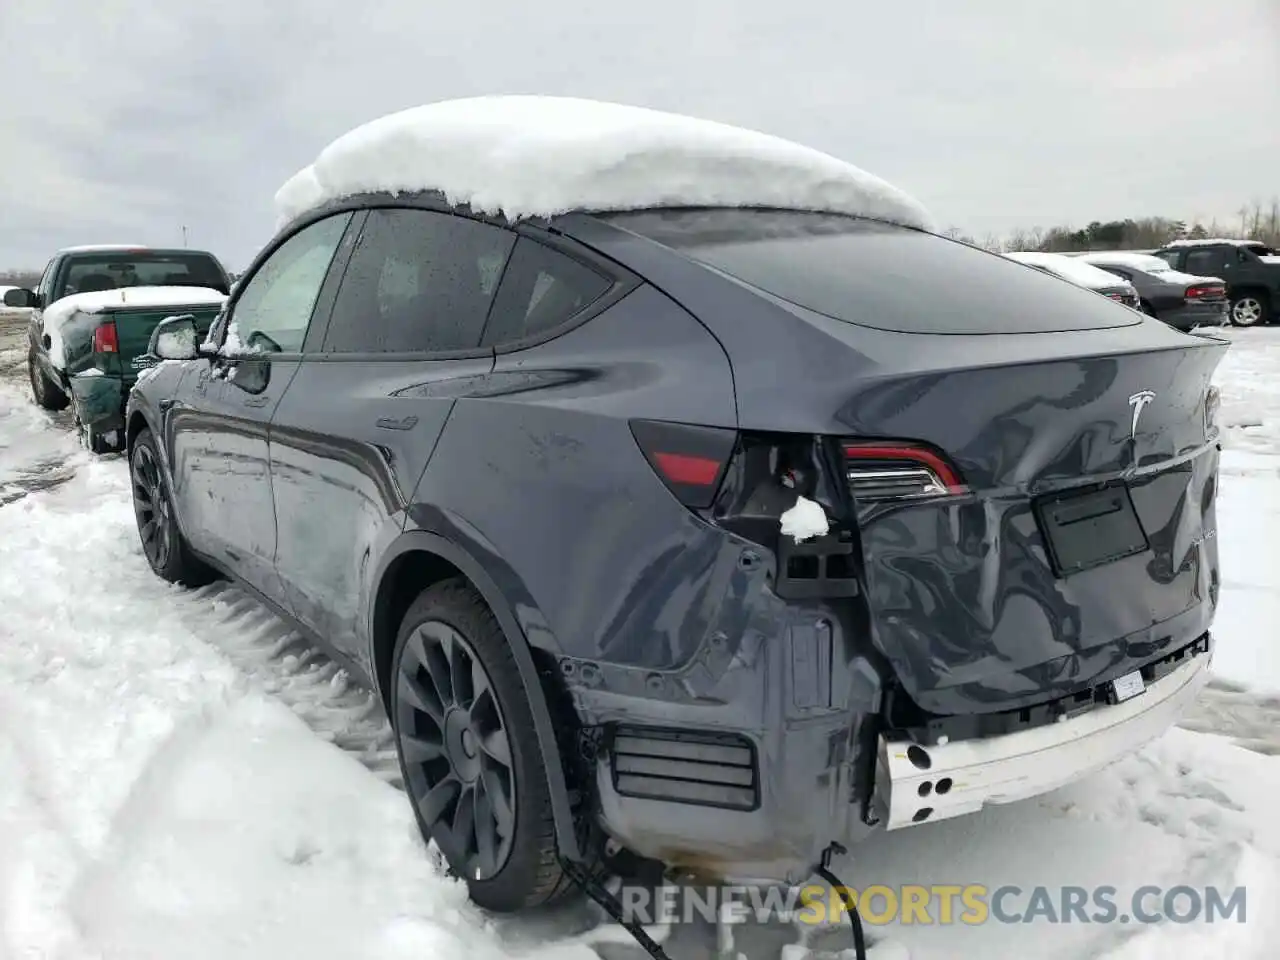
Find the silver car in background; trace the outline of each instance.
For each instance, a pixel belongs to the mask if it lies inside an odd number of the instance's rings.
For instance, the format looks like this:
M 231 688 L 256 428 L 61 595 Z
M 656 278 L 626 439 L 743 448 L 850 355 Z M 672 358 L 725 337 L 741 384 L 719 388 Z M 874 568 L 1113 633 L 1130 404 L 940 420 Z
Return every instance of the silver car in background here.
M 1134 309 L 1140 309 L 1140 298 L 1133 284 L 1115 275 L 1083 261 L 1079 258 L 1056 253 L 1033 252 L 1008 252 L 1005 256 L 1100 294 Z

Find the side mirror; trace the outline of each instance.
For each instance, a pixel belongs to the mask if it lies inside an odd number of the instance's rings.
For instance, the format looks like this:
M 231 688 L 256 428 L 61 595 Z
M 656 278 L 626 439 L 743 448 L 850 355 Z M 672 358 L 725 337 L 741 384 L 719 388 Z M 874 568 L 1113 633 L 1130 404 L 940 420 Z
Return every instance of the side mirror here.
M 148 348 L 148 353 L 162 360 L 191 360 L 198 356 L 196 321 L 194 316 L 184 315 L 165 318 L 154 330 Z
M 4 292 L 3 302 L 6 307 L 17 308 L 31 308 L 36 306 L 38 296 L 32 291 L 25 288 L 14 288 Z

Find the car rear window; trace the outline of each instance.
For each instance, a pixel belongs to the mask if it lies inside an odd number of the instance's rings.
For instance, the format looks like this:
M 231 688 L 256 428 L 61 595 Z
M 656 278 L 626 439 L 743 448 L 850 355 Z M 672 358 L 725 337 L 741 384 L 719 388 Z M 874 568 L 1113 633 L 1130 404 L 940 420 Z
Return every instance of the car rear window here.
M 68 264 L 62 280 L 61 296 L 84 292 L 107 290 L 133 286 L 196 286 L 212 288 L 226 294 L 229 286 L 220 265 L 210 255 L 195 253 L 139 253 L 107 253 L 75 256 Z
M 1129 326 L 1143 319 L 1126 308 L 1069 282 L 1001 256 L 924 232 L 863 219 L 807 212 L 718 209 L 632 212 L 602 217 L 615 225 L 651 239 L 782 300 L 847 323 L 896 332 L 938 334 L 1003 334 L 1047 332 Z

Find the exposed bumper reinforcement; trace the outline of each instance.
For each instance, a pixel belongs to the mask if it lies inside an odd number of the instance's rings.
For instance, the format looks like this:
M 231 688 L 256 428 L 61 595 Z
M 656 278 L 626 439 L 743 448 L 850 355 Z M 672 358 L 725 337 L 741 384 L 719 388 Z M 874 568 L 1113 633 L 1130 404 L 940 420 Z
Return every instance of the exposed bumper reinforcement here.
M 1138 697 L 1052 724 L 1000 736 L 922 748 L 906 741 L 879 740 L 874 804 L 886 829 L 893 830 L 977 812 L 984 806 L 1015 802 L 1066 785 L 1133 752 L 1174 725 L 1208 679 L 1209 655 L 1200 655 L 1153 683 Z

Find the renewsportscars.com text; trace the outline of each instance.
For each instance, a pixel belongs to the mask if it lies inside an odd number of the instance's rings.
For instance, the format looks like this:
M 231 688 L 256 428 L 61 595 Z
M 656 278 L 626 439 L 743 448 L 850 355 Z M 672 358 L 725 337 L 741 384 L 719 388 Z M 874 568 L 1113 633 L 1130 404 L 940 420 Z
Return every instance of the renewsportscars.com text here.
M 866 924 L 889 924 L 936 925 L 1027 924 L 1194 923 L 1247 922 L 1247 895 L 1245 887 L 1141 886 L 1125 894 L 1113 886 L 1040 886 L 932 885 L 831 887 L 813 885 L 791 890 L 740 887 L 665 887 L 660 890 L 624 886 L 619 897 L 626 919 L 648 924 L 704 921 L 738 923 L 750 920 L 786 920 L 814 925 L 842 922 L 854 906 Z

